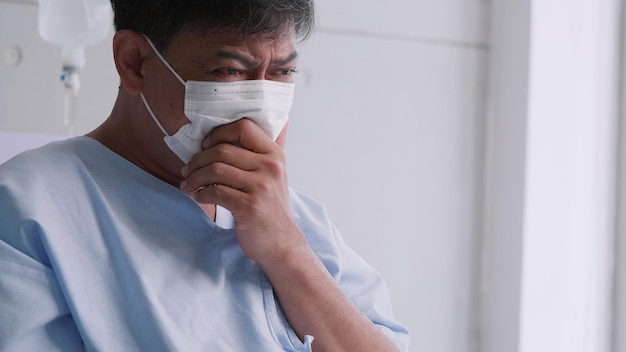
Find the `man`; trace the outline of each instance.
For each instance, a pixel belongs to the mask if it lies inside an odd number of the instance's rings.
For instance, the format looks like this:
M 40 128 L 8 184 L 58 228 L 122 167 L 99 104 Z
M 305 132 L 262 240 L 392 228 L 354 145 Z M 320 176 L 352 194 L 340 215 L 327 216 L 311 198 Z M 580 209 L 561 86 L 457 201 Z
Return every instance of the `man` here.
M 297 65 L 296 41 L 305 38 L 311 31 L 313 8 L 310 0 L 164 1 L 112 0 L 117 30 L 112 43 L 115 63 L 121 79 L 119 94 L 109 118 L 91 133 L 20 155 L 0 167 L 0 349 L 4 351 L 279 351 L 388 351 L 408 348 L 408 332 L 392 319 L 387 291 L 379 275 L 346 246 L 319 204 L 288 189 L 284 153 L 287 114 L 293 92 L 293 74 Z

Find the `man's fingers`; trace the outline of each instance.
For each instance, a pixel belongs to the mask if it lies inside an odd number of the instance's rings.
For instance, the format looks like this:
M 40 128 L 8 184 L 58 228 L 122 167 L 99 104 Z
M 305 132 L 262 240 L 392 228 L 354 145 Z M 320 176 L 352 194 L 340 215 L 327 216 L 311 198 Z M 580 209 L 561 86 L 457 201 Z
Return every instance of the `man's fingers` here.
M 235 145 L 227 143 L 223 143 L 211 147 L 196 154 L 183 169 L 182 173 L 184 177 L 199 169 L 217 162 L 225 163 L 245 171 L 253 171 L 256 167 L 256 161 L 257 156 L 252 152 Z
M 249 177 L 248 172 L 223 162 L 215 162 L 208 165 L 190 172 L 180 186 L 181 190 L 186 193 L 191 194 L 201 188 L 209 185 L 220 184 L 232 188 L 242 190 L 246 189 L 246 181 Z
M 262 154 L 271 152 L 276 145 L 267 134 L 255 123 L 251 119 L 243 118 L 235 122 L 217 127 L 211 131 L 203 143 L 203 148 L 207 149 L 222 143 L 228 143 L 238 145 L 245 149 Z
M 204 204 L 217 204 L 228 210 L 233 214 L 237 212 L 237 207 L 243 200 L 248 198 L 248 195 L 241 191 L 240 190 L 219 184 L 212 184 L 199 189 L 191 195 L 197 203 Z

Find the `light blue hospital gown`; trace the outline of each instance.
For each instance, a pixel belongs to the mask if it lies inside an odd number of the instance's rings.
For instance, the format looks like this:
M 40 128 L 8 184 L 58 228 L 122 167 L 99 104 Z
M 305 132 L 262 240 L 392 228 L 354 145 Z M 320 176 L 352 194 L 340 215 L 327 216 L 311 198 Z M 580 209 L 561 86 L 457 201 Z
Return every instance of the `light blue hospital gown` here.
M 22 154 L 0 166 L 0 351 L 285 351 L 309 351 L 310 341 L 301 342 L 288 324 L 275 298 L 271 285 L 257 264 L 245 256 L 237 243 L 234 230 L 219 227 L 184 193 L 152 176 L 88 137 L 77 137 Z M 393 320 L 387 290 L 379 274 L 346 246 L 319 204 L 292 191 L 291 204 L 299 226 L 312 247 L 336 281 L 364 314 L 406 351 L 409 340 L 407 330 Z

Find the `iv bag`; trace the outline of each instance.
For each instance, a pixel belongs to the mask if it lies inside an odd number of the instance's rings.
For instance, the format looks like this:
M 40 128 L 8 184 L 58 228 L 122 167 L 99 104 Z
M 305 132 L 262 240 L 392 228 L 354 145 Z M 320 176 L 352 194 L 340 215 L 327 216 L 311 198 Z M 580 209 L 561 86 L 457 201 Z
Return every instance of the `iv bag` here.
M 62 56 L 61 79 L 65 88 L 65 115 L 64 119 L 68 132 L 72 133 L 74 124 L 74 112 L 75 100 L 80 87 L 79 73 L 85 64 L 85 47 L 96 44 L 105 38 L 112 23 L 112 8 L 109 0 L 39 0 L 38 22 L 40 36 L 45 40 L 51 43 L 62 47 Z
M 64 71 L 71 73 L 80 71 L 85 63 L 84 48 L 97 43 L 105 38 L 112 23 L 112 12 L 110 0 L 39 0 L 39 34 L 44 39 L 63 48 L 63 63 Z
M 112 22 L 111 4 L 109 0 L 39 0 L 39 32 L 42 37 L 51 43 L 64 47 L 90 46 L 97 43 L 106 37 Z

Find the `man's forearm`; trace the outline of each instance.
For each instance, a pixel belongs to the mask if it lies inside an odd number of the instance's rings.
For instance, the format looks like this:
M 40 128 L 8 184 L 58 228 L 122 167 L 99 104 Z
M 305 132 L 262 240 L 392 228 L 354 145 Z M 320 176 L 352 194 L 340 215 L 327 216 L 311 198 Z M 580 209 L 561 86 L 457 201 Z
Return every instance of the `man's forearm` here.
M 398 349 L 388 337 L 381 331 L 363 314 L 357 308 L 336 283 L 303 238 L 303 243 L 293 250 L 285 254 L 281 261 L 271 264 L 262 264 L 263 269 L 270 280 L 283 310 L 289 322 L 301 339 L 306 335 L 315 336 L 314 351 L 397 351 Z

